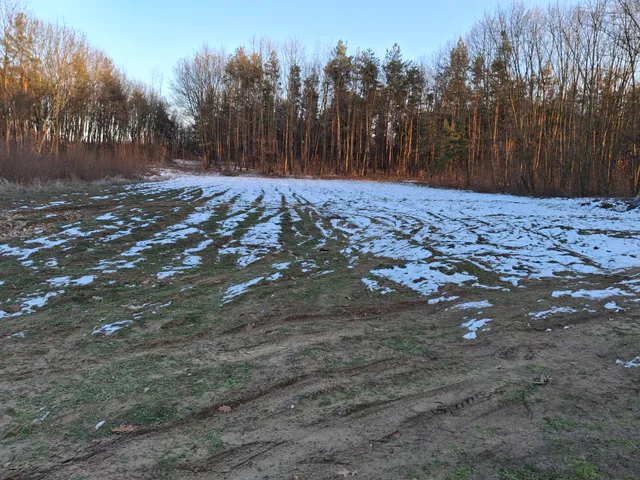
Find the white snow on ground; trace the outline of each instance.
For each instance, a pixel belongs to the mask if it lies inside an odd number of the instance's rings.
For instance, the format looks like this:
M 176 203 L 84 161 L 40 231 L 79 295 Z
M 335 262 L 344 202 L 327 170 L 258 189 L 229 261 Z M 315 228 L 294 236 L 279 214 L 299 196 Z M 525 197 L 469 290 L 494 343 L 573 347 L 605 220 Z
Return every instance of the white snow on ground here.
M 39 206 L 34 208 L 34 210 L 42 210 L 59 206 L 70 203 L 66 201 L 54 201 L 47 204 Z
M 442 296 L 441 297 L 433 298 L 428 300 L 428 304 L 430 305 L 434 305 L 443 302 L 453 301 L 458 299 L 461 297 L 457 296 L 452 296 L 448 297 Z
M 260 276 L 238 285 L 234 285 L 228 288 L 223 299 L 223 303 L 229 303 L 233 298 L 243 294 L 250 286 L 255 285 L 264 280 L 264 276 Z
M 481 320 L 472 319 L 462 324 L 461 327 L 469 330 L 469 332 L 463 336 L 464 339 L 471 340 L 477 338 L 477 331 L 483 327 L 488 323 L 492 321 L 490 318 L 480 319 Z
M 306 273 L 318 268 L 318 265 L 313 261 L 301 261 L 300 264 L 302 273 Z
M 616 302 L 613 301 L 606 303 L 604 306 L 605 309 L 610 310 L 617 312 L 625 311 L 624 310 L 624 309 L 616 304 Z
M 31 313 L 37 308 L 42 308 L 47 303 L 49 299 L 54 297 L 65 292 L 63 290 L 56 292 L 49 292 L 42 296 L 37 295 L 27 300 L 22 303 L 23 308 L 22 309 L 23 313 Z
M 566 296 L 569 296 L 573 298 L 580 298 L 596 300 L 605 299 L 614 296 L 630 296 L 631 294 L 618 288 L 609 287 L 609 288 L 601 290 L 586 290 L 582 289 L 574 292 L 570 290 L 562 291 L 554 291 L 551 296 L 555 298 Z
M 111 220 L 116 220 L 116 217 L 113 212 L 110 212 L 103 215 L 96 217 L 95 219 L 100 221 Z
M 620 282 L 620 284 L 624 285 L 625 287 L 626 288 L 636 293 L 636 294 L 640 294 L 640 278 L 634 278 L 636 279 L 632 279 Z
M 64 289 L 59 291 L 47 292 L 46 294 L 38 293 L 28 295 L 16 301 L 20 304 L 20 310 L 10 314 L 0 308 L 0 318 L 15 317 L 32 314 L 38 309 L 43 308 L 48 303 L 49 299 L 65 293 Z
M 636 266 L 640 266 L 640 241 L 636 235 L 638 212 L 617 213 L 582 205 L 582 200 L 550 199 L 536 199 L 424 188 L 403 184 L 384 184 L 364 182 L 246 178 L 240 177 L 198 177 L 180 176 L 164 182 L 151 183 L 136 187 L 139 192 L 148 194 L 183 188 L 202 188 L 205 195 L 226 189 L 239 196 L 238 204 L 247 205 L 261 194 L 268 208 L 277 209 L 283 194 L 289 203 L 299 201 L 293 207 L 315 211 L 322 218 L 335 218 L 331 221 L 335 231 L 349 239 L 350 245 L 347 255 L 366 254 L 399 260 L 422 262 L 442 255 L 471 261 L 487 270 L 497 272 L 506 282 L 514 284 L 529 278 L 541 278 L 563 274 L 579 275 Z M 324 237 L 333 237 L 332 232 L 326 231 Z
M 157 277 L 160 281 L 161 280 L 172 277 L 179 273 L 179 271 L 177 270 L 166 270 L 157 273 Z
M 53 278 L 47 281 L 51 286 L 55 287 L 70 286 L 68 285 L 79 286 L 83 286 L 91 284 L 95 280 L 96 276 L 94 275 L 86 275 L 73 280 L 70 276 L 59 277 Z
M 219 255 L 238 255 L 237 264 L 240 267 L 245 267 L 259 260 L 272 251 L 276 251 L 280 246 L 279 241 L 279 237 L 281 230 L 281 214 L 273 216 L 266 221 L 257 224 L 249 228 L 239 242 L 233 241 L 226 247 L 219 250 Z
M 401 266 L 395 266 L 389 269 L 385 269 L 371 270 L 373 274 L 387 279 L 404 286 L 423 295 L 429 295 L 437 292 L 440 286 L 451 283 L 460 285 L 467 281 L 474 280 L 477 278 L 469 274 L 452 271 L 452 267 L 443 263 L 438 262 L 426 263 L 411 262 Z M 441 270 L 447 271 L 446 273 Z
M 379 285 L 379 283 L 375 280 L 369 279 L 365 277 L 366 278 L 362 278 L 362 282 L 366 285 L 369 290 L 372 291 L 377 292 L 383 295 L 394 292 L 394 290 L 387 287 L 383 287 Z
M 117 331 L 134 323 L 130 320 L 125 320 L 123 321 L 115 322 L 111 324 L 106 324 L 96 329 L 92 333 L 92 335 L 102 334 L 108 336 Z
M 44 260 L 42 250 L 64 251 L 64 258 L 73 254 L 76 239 L 89 237 L 98 242 L 114 242 L 123 249 L 108 258 L 98 258 L 90 269 L 104 274 L 141 267 L 149 250 L 170 251 L 171 260 L 156 275 L 166 278 L 202 264 L 204 258 L 197 253 L 211 247 L 215 239 L 228 243 L 207 258 L 210 262 L 222 255 L 235 255 L 236 266 L 241 268 L 256 264 L 292 245 L 284 245 L 284 217 L 294 222 L 292 234 L 318 250 L 336 241 L 344 242 L 340 252 L 354 269 L 363 258 L 380 260 L 384 267 L 374 268 L 365 278 L 377 277 L 426 296 L 436 303 L 448 285 L 461 285 L 481 289 L 526 288 L 529 281 L 552 277 L 579 278 L 587 274 L 602 274 L 640 267 L 640 210 L 618 213 L 585 204 L 584 200 L 538 199 L 427 188 L 412 185 L 374 182 L 175 175 L 166 180 L 128 185 L 119 193 L 95 198 L 120 200 L 130 195 L 141 195 L 149 201 L 135 212 L 116 209 L 93 219 L 100 222 L 100 229 L 88 230 L 81 222 L 65 225 L 62 231 L 26 241 L 18 240 L 0 244 L 0 255 L 20 262 L 32 269 L 54 268 L 52 288 L 67 285 L 64 272 L 50 253 Z M 554 292 L 554 297 L 567 296 L 597 300 L 617 296 L 640 296 L 640 278 L 621 283 L 619 288 Z M 182 218 L 151 234 L 138 235 L 146 228 L 164 218 L 153 212 L 153 201 L 177 199 L 197 205 L 171 208 L 172 219 L 184 211 Z M 70 199 L 25 205 L 23 209 L 65 208 L 74 201 Z M 320 268 L 312 258 L 299 257 L 294 261 L 305 272 L 317 273 Z M 281 270 L 275 264 L 257 278 L 274 281 L 283 280 L 272 269 Z M 243 292 L 255 283 L 230 287 L 227 300 Z M 492 280 L 478 279 L 480 269 Z M 37 294 L 42 297 L 61 293 L 55 292 Z M 137 234 L 135 243 L 126 237 Z M 319 273 L 332 275 L 328 268 Z M 34 299 L 21 297 L 20 302 Z
M 532 312 L 528 314 L 535 319 L 545 319 L 554 314 L 559 313 L 575 313 L 578 311 L 573 308 L 569 307 L 552 307 L 549 309 L 544 311 L 536 312 Z
M 464 303 L 453 306 L 452 309 L 464 310 L 475 309 L 489 308 L 493 306 L 488 300 L 482 300 L 484 301 L 468 302 Z
M 619 364 L 624 366 L 625 368 L 640 367 L 640 356 L 639 356 L 627 362 L 625 362 L 621 360 L 616 360 L 616 364 Z

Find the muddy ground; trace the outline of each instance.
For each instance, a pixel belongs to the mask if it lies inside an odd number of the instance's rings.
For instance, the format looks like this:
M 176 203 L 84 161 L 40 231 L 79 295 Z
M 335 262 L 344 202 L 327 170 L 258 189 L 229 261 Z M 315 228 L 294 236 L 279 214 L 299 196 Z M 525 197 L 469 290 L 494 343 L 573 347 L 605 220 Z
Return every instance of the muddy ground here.
M 12 300 L 26 293 L 36 295 L 44 281 L 61 273 L 75 277 L 88 273 L 90 265 L 181 219 L 193 206 L 190 197 L 114 199 L 121 187 L 97 191 L 90 188 L 70 204 L 50 204 L 50 197 L 0 199 L 5 218 L 2 242 L 16 246 L 44 232 L 57 232 L 73 221 L 88 232 L 97 218 L 119 207 L 141 206 L 145 214 L 162 217 L 130 235 L 99 246 L 94 237 L 75 237 L 72 249 L 34 252 L 30 266 L 13 257 L 0 257 L 0 307 L 6 314 L 0 321 L 0 479 L 159 479 L 330 479 L 334 478 L 463 480 L 470 479 L 640 479 L 640 369 L 619 364 L 640 355 L 640 305 L 633 296 L 602 299 L 554 297 L 552 292 L 617 288 L 640 275 L 639 270 L 520 282 L 524 288 L 482 289 L 465 284 L 445 286 L 437 293 L 459 299 L 434 303 L 399 284 L 391 295 L 368 290 L 361 279 L 384 262 L 364 253 L 355 265 L 339 253 L 347 243 L 341 236 L 299 247 L 287 230 L 292 218 L 283 218 L 282 247 L 239 272 L 234 258 L 220 259 L 214 250 L 201 251 L 202 265 L 160 280 L 157 267 L 175 254 L 175 244 L 158 245 L 133 269 L 122 269 L 48 299 L 46 305 L 23 314 Z M 294 262 L 277 282 L 261 282 L 236 299 L 223 304 L 229 286 L 255 276 L 264 262 Z M 486 308 L 459 309 L 456 304 L 487 300 L 492 321 L 472 340 L 463 339 L 465 319 L 488 316 Z M 92 334 L 99 326 L 134 317 L 134 323 L 109 335 Z M 529 315 L 552 307 L 571 307 L 575 312 L 559 312 L 542 319 Z M 303 257 L 334 272 L 330 275 L 294 263 Z M 21 204 L 46 206 L 41 209 L 18 209 Z M 314 222 L 303 215 L 298 230 Z M 45 267 L 55 251 L 58 264 Z M 214 248 L 221 248 L 226 241 L 214 239 Z

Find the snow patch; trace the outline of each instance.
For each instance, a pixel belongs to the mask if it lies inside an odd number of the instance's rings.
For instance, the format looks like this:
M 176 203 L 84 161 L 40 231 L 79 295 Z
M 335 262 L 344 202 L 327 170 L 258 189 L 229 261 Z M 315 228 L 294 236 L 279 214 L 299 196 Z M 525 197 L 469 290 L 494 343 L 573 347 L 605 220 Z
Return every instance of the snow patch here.
M 223 298 L 223 304 L 229 303 L 232 299 L 245 293 L 248 288 L 261 282 L 265 278 L 262 276 L 255 278 L 241 284 L 234 285 L 228 288 Z
M 622 365 L 626 368 L 640 367 L 640 356 L 639 356 L 627 362 L 625 362 L 621 360 L 616 360 L 616 364 L 618 364 Z
M 385 287 L 380 286 L 378 282 L 375 280 L 369 279 L 365 277 L 361 279 L 362 281 L 367 287 L 370 291 L 377 292 L 383 295 L 387 294 L 388 293 L 394 292 L 395 290 Z
M 96 335 L 101 334 L 107 336 L 109 336 L 115 332 L 121 329 L 129 326 L 133 324 L 133 321 L 129 320 L 124 320 L 122 321 L 115 322 L 111 324 L 106 324 L 96 329 L 92 333 L 92 335 Z
M 454 272 L 452 267 L 443 263 L 438 262 L 426 263 L 412 262 L 402 266 L 394 266 L 393 268 L 373 270 L 370 272 L 375 275 L 389 280 L 395 283 L 402 285 L 423 295 L 427 296 L 436 292 L 440 287 L 450 283 L 460 285 L 467 281 L 476 280 L 476 277 L 465 273 Z
M 464 303 L 453 306 L 451 309 L 458 310 L 465 310 L 476 309 L 489 308 L 493 306 L 488 300 L 482 300 L 484 301 L 468 302 Z
M 493 319 L 485 318 L 483 319 L 472 319 L 462 324 L 461 327 L 469 330 L 469 332 L 463 336 L 464 339 L 471 340 L 477 338 L 477 331 L 488 323 Z
M 550 316 L 557 313 L 575 313 L 578 311 L 570 307 L 552 307 L 550 309 L 538 312 L 532 312 L 528 314 L 535 319 L 545 319 Z
M 571 290 L 559 291 L 555 291 L 552 293 L 552 297 L 557 298 L 565 296 L 569 296 L 573 298 L 582 298 L 595 300 L 604 299 L 614 296 L 630 296 L 631 294 L 618 288 L 609 287 L 609 288 L 601 290 L 587 290 L 583 289 L 573 292 Z
M 612 301 L 609 302 L 604 305 L 604 307 L 605 309 L 615 311 L 616 313 L 619 312 L 624 311 L 624 309 L 616 304 L 616 302 Z

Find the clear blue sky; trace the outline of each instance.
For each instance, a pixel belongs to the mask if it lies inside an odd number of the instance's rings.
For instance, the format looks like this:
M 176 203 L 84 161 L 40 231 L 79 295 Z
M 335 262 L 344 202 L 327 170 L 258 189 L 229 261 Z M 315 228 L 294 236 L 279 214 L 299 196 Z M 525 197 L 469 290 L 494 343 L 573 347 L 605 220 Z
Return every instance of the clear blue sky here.
M 431 54 L 448 41 L 461 35 L 487 10 L 494 10 L 500 0 L 400 0 L 390 1 L 362 0 L 330 0 L 310 2 L 302 0 L 27 0 L 27 7 L 41 19 L 62 21 L 68 25 L 85 32 L 90 43 L 104 51 L 133 78 L 150 82 L 152 69 L 162 72 L 166 87 L 174 65 L 179 58 L 189 55 L 206 41 L 213 47 L 223 47 L 230 53 L 239 45 L 249 43 L 252 37 L 266 36 L 278 43 L 294 36 L 302 41 L 311 53 L 317 45 L 333 45 L 340 39 L 346 40 L 349 48 L 371 48 L 381 56 L 396 42 L 400 45 L 406 59 L 414 59 Z M 547 0 L 523 0 L 525 5 L 546 4 Z M 502 5 L 509 4 L 509 0 L 501 0 Z

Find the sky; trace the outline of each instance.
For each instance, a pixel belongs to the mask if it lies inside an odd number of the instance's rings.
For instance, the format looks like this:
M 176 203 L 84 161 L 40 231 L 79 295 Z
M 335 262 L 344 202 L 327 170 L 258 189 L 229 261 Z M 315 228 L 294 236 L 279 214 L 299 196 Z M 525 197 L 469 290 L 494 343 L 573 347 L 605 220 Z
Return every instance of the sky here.
M 302 41 L 308 53 L 334 45 L 340 39 L 346 41 L 350 50 L 371 48 L 381 57 L 395 42 L 400 45 L 404 58 L 413 60 L 433 54 L 443 45 L 465 33 L 484 12 L 494 10 L 499 4 L 499 0 L 396 0 L 392 1 L 366 0 L 325 0 L 321 3 L 298 0 L 138 0 L 27 0 L 27 8 L 40 19 L 60 22 L 84 32 L 89 42 L 106 53 L 131 78 L 149 82 L 160 73 L 165 92 L 175 64 L 181 58 L 190 55 L 205 42 L 214 47 L 222 47 L 231 54 L 238 46 L 249 44 L 252 38 L 266 36 L 278 44 L 294 37 Z M 523 0 L 524 5 L 546 4 L 547 0 Z

